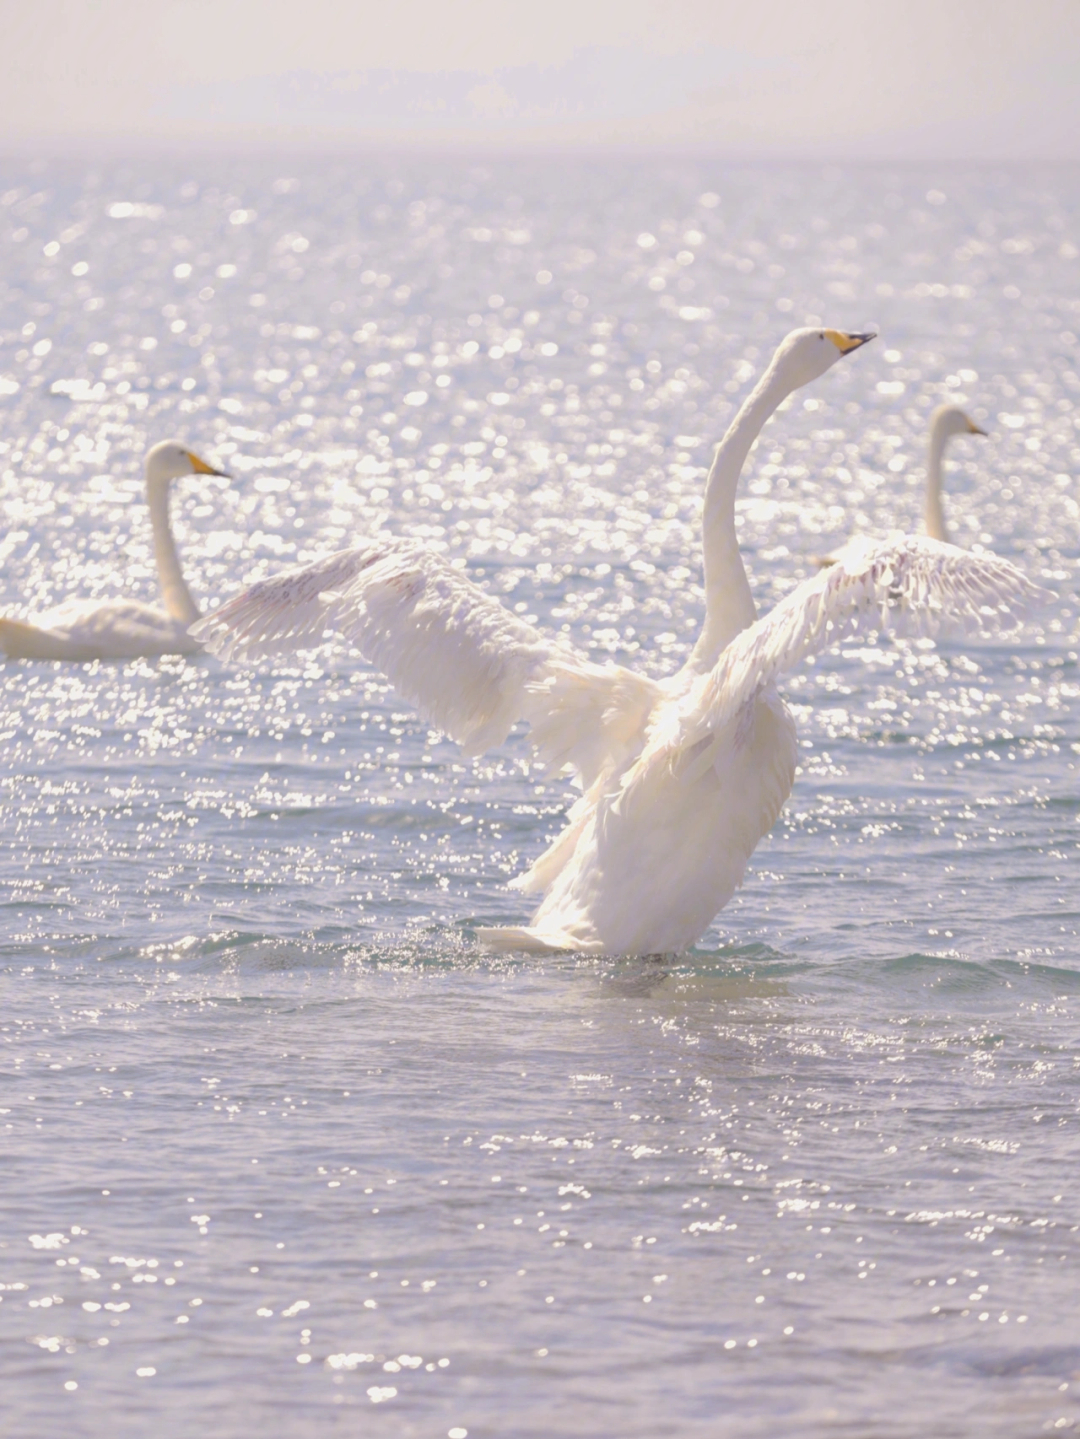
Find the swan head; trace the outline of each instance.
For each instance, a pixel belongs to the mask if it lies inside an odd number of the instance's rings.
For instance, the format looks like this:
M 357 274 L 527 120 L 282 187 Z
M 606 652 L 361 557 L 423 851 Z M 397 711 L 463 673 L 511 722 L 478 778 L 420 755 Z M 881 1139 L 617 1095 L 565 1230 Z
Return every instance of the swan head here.
M 873 332 L 847 332 L 834 329 L 809 327 L 793 331 L 783 340 L 775 355 L 772 368 L 786 380 L 791 389 L 799 388 L 818 378 L 840 359 L 876 337 Z
M 204 474 L 227 477 L 226 472 L 210 465 L 185 445 L 175 440 L 167 440 L 154 445 L 147 453 L 145 467 L 147 483 L 152 486 L 166 486 L 172 480 L 191 474 Z
M 931 432 L 940 435 L 942 439 L 961 434 L 970 434 L 986 436 L 987 432 L 979 426 L 959 407 L 952 405 L 942 405 L 935 410 L 931 418 Z

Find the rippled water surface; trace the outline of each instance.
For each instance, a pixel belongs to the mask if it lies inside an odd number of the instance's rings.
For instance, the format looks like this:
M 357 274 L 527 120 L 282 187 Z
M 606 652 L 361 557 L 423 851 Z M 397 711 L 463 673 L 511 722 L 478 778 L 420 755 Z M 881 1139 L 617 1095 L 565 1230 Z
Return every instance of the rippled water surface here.
M 524 735 L 475 764 L 430 730 L 339 642 L 293 662 L 232 669 L 204 657 L 116 665 L 0 664 L 0 1137 L 0 1391 L 11 1436 L 404 1436 L 1022 1436 L 1080 1428 L 1077 855 L 1080 229 L 1076 172 L 729 170 L 701 163 L 168 162 L 5 168 L 0 197 L 0 605 L 20 615 L 73 595 L 156 595 L 140 460 L 150 442 L 175 434 L 232 472 L 177 484 L 172 509 L 193 592 L 206 604 L 256 577 L 380 531 L 429 537 L 518 610 L 586 648 L 663 675 L 682 663 L 701 618 L 697 524 L 706 457 L 754 375 L 792 324 L 877 325 L 883 337 L 797 397 L 768 427 L 744 479 L 738 517 L 756 595 L 768 607 L 849 531 L 918 525 L 927 414 L 951 397 L 992 433 L 952 444 L 947 507 L 957 540 L 1011 556 L 1060 598 L 1013 641 L 865 642 L 806 667 L 786 684 L 804 751 L 796 790 L 739 894 L 694 951 L 677 961 L 484 958 L 471 938 L 476 924 L 521 922 L 527 903 L 504 886 L 557 828 L 572 791 L 531 765 Z

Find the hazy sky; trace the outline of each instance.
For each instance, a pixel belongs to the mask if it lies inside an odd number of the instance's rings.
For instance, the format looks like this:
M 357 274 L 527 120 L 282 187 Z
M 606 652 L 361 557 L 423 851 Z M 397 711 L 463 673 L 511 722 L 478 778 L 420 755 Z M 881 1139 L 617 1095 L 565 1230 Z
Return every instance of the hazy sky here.
M 1080 158 L 1080 0 L 720 0 L 386 0 L 0 0 L 0 134 L 9 144 L 70 137 L 147 141 L 201 137 L 227 143 L 387 141 L 425 144 L 678 146 L 738 155 L 786 155 Z

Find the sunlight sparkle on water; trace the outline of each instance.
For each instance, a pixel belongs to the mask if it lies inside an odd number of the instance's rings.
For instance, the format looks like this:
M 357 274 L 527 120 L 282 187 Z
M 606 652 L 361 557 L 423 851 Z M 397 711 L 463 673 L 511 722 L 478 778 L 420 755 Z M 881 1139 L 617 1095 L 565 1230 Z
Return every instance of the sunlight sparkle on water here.
M 253 160 L 236 165 L 11 169 L 0 196 L 5 315 L 0 332 L 0 603 L 37 609 L 74 595 L 155 594 L 140 465 L 147 443 L 176 433 L 230 471 L 176 486 L 173 522 L 200 603 L 369 534 L 414 534 L 442 547 L 515 610 L 590 652 L 667 674 L 684 660 L 702 615 L 697 521 L 710 450 L 783 331 L 803 322 L 881 327 L 882 339 L 776 415 L 757 446 L 738 500 L 739 531 L 760 606 L 771 605 L 849 532 L 918 525 L 927 415 L 949 398 L 991 433 L 949 449 L 946 506 L 960 542 L 1005 553 L 1060 597 L 1016 642 L 862 640 L 805 668 L 786 685 L 803 745 L 796 791 L 740 892 L 694 953 L 675 963 L 483 957 L 473 927 L 520 922 L 528 905 L 506 887 L 562 820 L 572 792 L 533 763 L 521 733 L 496 754 L 466 762 L 337 641 L 283 665 L 228 668 L 202 658 L 75 666 L 10 662 L 0 669 L 4 1196 L 0 1229 L 0 1375 L 29 1432 L 124 1436 L 331 1431 L 469 1439 L 505 1433 L 511 1392 L 516 1434 L 702 1437 L 774 1433 L 1013 1434 L 1076 1425 L 1080 1351 L 1063 1319 L 1075 1306 L 1079 1213 L 1070 1191 L 1077 1103 L 1077 591 L 1080 362 L 1075 180 L 1063 173 L 722 170 L 702 164 L 310 164 L 286 176 Z

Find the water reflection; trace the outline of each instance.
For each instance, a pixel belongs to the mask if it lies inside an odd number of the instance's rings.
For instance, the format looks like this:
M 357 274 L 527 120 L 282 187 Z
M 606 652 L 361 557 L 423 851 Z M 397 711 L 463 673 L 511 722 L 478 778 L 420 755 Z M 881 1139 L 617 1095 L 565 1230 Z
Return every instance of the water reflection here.
M 0 197 L 6 316 L 0 328 L 0 603 L 43 606 L 68 593 L 152 597 L 155 571 L 138 476 L 147 441 L 174 432 L 223 459 L 238 479 L 204 497 L 214 513 L 177 510 L 177 530 L 199 599 L 385 529 L 439 543 L 516 609 L 599 656 L 675 669 L 701 621 L 697 521 L 708 449 L 781 332 L 811 316 L 883 329 L 879 350 L 777 417 L 759 445 L 738 509 L 759 603 L 768 607 L 851 529 L 918 525 L 926 417 L 948 398 L 994 433 L 952 464 L 946 505 L 962 539 L 1007 553 L 1063 597 L 1017 644 L 870 642 L 824 658 L 792 680 L 803 767 L 787 812 L 699 954 L 672 961 L 495 960 L 477 953 L 470 927 L 520 921 L 520 900 L 504 888 L 558 828 L 572 792 L 534 765 L 519 734 L 499 754 L 468 764 L 336 643 L 293 665 L 229 671 L 203 658 L 78 667 L 0 666 L 0 963 L 5 995 L 0 1123 L 10 1161 L 0 1220 L 4 1390 L 34 1432 L 178 1432 L 307 1434 L 317 1422 L 388 1434 L 504 1431 L 508 1391 L 536 1432 L 702 1435 L 837 1431 L 1012 1434 L 1075 1423 L 1073 1356 L 1060 1331 L 1076 1292 L 1075 1210 L 1066 1180 L 1075 1107 L 1076 599 L 1074 182 L 1062 173 L 718 171 L 715 166 L 428 166 L 418 161 L 277 171 L 262 165 L 14 169 Z

